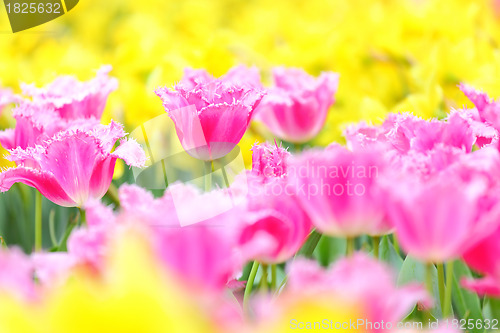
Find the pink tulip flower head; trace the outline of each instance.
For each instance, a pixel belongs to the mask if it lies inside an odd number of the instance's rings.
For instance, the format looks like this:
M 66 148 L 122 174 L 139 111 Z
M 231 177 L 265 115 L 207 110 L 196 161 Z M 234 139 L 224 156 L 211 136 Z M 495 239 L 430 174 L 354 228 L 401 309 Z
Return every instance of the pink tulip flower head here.
M 414 116 L 408 113 L 401 114 L 389 114 L 384 122 L 381 126 L 369 126 L 363 123 L 348 128 L 344 133 L 348 142 L 347 146 L 353 149 L 370 146 L 375 144 L 388 143 L 395 153 L 406 155 L 410 152 L 428 152 L 438 145 L 452 146 L 470 153 L 475 138 L 468 122 L 456 113 L 451 113 L 445 121 L 435 120 L 425 120 Z
M 263 91 L 246 86 L 238 86 L 223 78 L 209 80 L 204 76 L 200 79 L 190 78 L 188 85 L 182 81 L 172 90 L 165 88 L 157 88 L 156 93 L 161 99 L 166 112 L 175 124 L 177 134 L 183 147 L 187 153 L 196 158 L 207 161 L 218 159 L 226 155 L 238 144 L 249 125 L 254 111 L 264 95 Z
M 59 132 L 49 140 L 37 145 L 25 149 L 17 148 L 10 151 L 9 159 L 17 163 L 17 167 L 8 169 L 0 174 L 0 191 L 7 191 L 14 183 L 19 182 L 36 188 L 48 199 L 61 206 L 76 206 L 80 207 L 90 198 L 100 199 L 106 192 L 111 182 L 116 159 L 123 159 L 127 164 L 139 167 L 143 166 L 146 159 L 144 151 L 135 141 L 122 139 L 120 146 L 111 152 L 113 146 L 118 139 L 125 136 L 122 126 L 113 122 L 107 126 L 101 125 L 89 131 L 73 130 Z
M 7 129 L 0 132 L 0 142 L 5 149 L 13 149 L 17 147 L 24 149 L 49 139 L 59 131 L 74 129 L 78 129 L 85 130 L 93 128 L 99 124 L 99 120 L 95 118 L 85 119 L 65 119 L 48 103 L 25 102 L 25 101 L 15 108 L 14 107 L 12 114 L 17 123 L 15 129 Z
M 287 175 L 288 160 L 290 153 L 280 145 L 279 147 L 276 141 L 274 145 L 266 143 L 262 144 L 255 144 L 252 148 L 252 173 L 265 179 L 280 178 Z
M 71 76 L 61 76 L 43 88 L 37 88 L 33 85 L 22 85 L 23 93 L 32 97 L 33 101 L 37 103 L 46 103 L 53 107 L 60 115 L 64 119 L 92 118 L 100 119 L 104 110 L 108 96 L 113 91 L 117 89 L 118 85 L 118 81 L 114 78 L 109 77 L 108 74 L 111 71 L 112 67 L 108 65 L 100 67 L 95 78 L 86 82 L 82 82 Z
M 260 73 L 258 68 L 254 66 L 250 67 L 247 67 L 243 65 L 239 65 L 232 68 L 224 75 L 219 78 L 224 81 L 240 87 L 247 87 L 262 90 L 264 89 L 261 83 Z M 215 77 L 203 69 L 184 68 L 184 75 L 180 83 L 185 89 L 193 89 L 197 84 L 211 82 Z
M 311 218 L 312 222 L 317 229 L 329 236 L 354 237 L 364 234 L 377 235 L 388 233 L 392 229 L 386 220 L 385 196 L 378 179 L 385 167 L 382 154 L 374 150 L 370 151 L 362 150 L 355 152 L 351 152 L 340 146 L 333 146 L 326 149 L 306 151 L 299 155 L 292 158 L 290 162 L 288 176 L 294 188 L 300 203 Z
M 1 114 L 3 110 L 7 105 L 20 102 L 21 98 L 15 95 L 10 89 L 0 88 L 0 114 Z
M 278 67 L 273 70 L 274 86 L 270 88 L 256 112 L 256 119 L 262 121 L 272 133 L 280 138 L 291 142 L 302 143 L 310 140 L 316 136 L 324 126 L 329 108 L 334 102 L 334 95 L 337 91 L 339 76 L 335 73 L 327 72 L 323 73 L 317 78 L 312 77 L 300 69 Z
M 36 297 L 36 288 L 33 278 L 34 268 L 33 264 L 30 260 L 21 250 L 14 248 L 8 250 L 0 248 L 0 295 L 4 296 L 6 293 L 22 300 L 33 299 Z
M 161 198 L 154 198 L 151 193 L 137 186 L 131 185 L 120 186 L 119 193 L 122 209 L 118 217 L 119 220 L 134 220 L 147 226 L 150 231 L 150 240 L 157 255 L 167 268 L 195 287 L 204 289 L 221 290 L 237 273 L 241 268 L 241 264 L 235 251 L 236 237 L 231 225 L 236 219 L 231 210 L 227 210 L 230 198 L 221 191 L 214 191 L 206 193 L 200 193 L 196 188 L 182 184 L 176 183 L 170 185 L 168 189 Z
M 473 269 L 486 275 L 483 278 L 474 280 L 470 279 L 463 280 L 462 283 L 465 287 L 481 295 L 487 295 L 500 298 L 500 244 L 499 240 L 500 234 L 500 225 L 490 234 L 464 253 L 463 258 L 468 265 Z
M 255 182 L 250 191 L 245 214 L 241 221 L 238 240 L 240 249 L 244 260 L 256 260 L 260 262 L 272 264 L 284 262 L 292 257 L 304 243 L 311 231 L 312 225 L 309 217 L 298 203 L 292 192 L 285 180 L 278 178 L 271 179 L 266 183 Z M 254 175 L 248 175 L 248 179 L 258 177 Z
M 405 179 L 389 180 L 390 194 L 387 202 L 390 219 L 394 226 L 402 247 L 406 252 L 424 262 L 431 263 L 439 263 L 460 257 L 467 248 L 471 246 L 491 230 L 492 226 L 492 219 L 488 218 L 488 214 L 480 214 L 479 200 L 485 191 L 485 184 L 483 180 L 475 179 L 465 182 L 451 172 L 437 174 L 426 181 L 411 179 Z

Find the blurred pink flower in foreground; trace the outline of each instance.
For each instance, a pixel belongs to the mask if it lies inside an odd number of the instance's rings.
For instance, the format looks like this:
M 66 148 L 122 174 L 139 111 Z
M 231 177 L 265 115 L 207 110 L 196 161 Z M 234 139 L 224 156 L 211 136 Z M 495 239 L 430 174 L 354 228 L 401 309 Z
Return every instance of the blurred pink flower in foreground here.
M 127 164 L 139 167 L 143 166 L 146 160 L 145 153 L 135 141 L 122 139 L 120 144 L 113 153 L 111 151 L 116 141 L 125 136 L 122 126 L 112 121 L 108 126 L 101 125 L 89 131 L 73 130 L 59 132 L 49 140 L 37 145 L 25 149 L 17 148 L 10 151 L 9 159 L 17 163 L 17 167 L 8 169 L 0 174 L 0 191 L 7 191 L 14 183 L 19 182 L 36 188 L 48 199 L 61 206 L 76 206 L 81 207 L 90 198 L 100 199 L 106 192 L 111 182 L 116 159 L 123 159 Z
M 264 94 L 262 90 L 253 88 L 246 85 L 238 85 L 224 78 L 216 79 L 209 79 L 205 73 L 201 70 L 201 78 L 191 77 L 187 80 L 183 80 L 172 90 L 165 88 L 158 88 L 155 92 L 161 99 L 166 112 L 175 124 L 177 134 L 183 147 L 187 153 L 196 158 L 207 161 L 217 159 L 226 155 L 238 144 L 250 123 L 254 110 L 260 102 Z
M 12 248 L 8 250 L 0 248 L 0 295 L 7 293 L 21 299 L 33 299 L 36 295 L 35 283 L 33 279 L 34 267 L 30 259 L 20 250 L 16 248 Z
M 82 82 L 72 76 L 60 76 L 51 83 L 42 88 L 37 88 L 33 85 L 22 85 L 23 94 L 30 96 L 35 103 L 45 103 L 53 107 L 62 119 L 93 118 L 100 119 L 104 110 L 107 99 L 110 93 L 118 88 L 118 81 L 114 78 L 109 77 L 108 75 L 112 68 L 109 64 L 99 69 L 95 78 L 86 82 Z
M 256 112 L 256 119 L 262 121 L 274 135 L 289 142 L 302 143 L 310 140 L 316 136 L 323 127 L 330 107 L 335 101 L 334 96 L 338 87 L 339 75 L 331 72 L 324 72 L 317 78 L 312 77 L 301 69 L 278 67 L 273 70 L 274 86 L 269 89 L 267 94 L 263 99 Z
M 500 225 L 495 231 L 464 253 L 463 258 L 466 263 L 473 269 L 486 275 L 482 278 L 474 280 L 470 279 L 463 280 L 462 283 L 465 287 L 481 295 L 487 295 L 500 298 Z
M 495 225 L 495 216 L 498 216 L 498 208 L 482 209 L 480 204 L 487 188 L 483 179 L 473 177 L 470 181 L 466 182 L 451 172 L 439 174 L 425 181 L 414 179 L 392 179 L 388 181 L 390 190 L 388 201 L 388 208 L 390 219 L 394 226 L 402 247 L 406 252 L 424 262 L 431 263 L 440 263 L 460 257 L 467 248 L 492 231 Z
M 257 305 L 257 312 L 264 317 L 274 317 L 276 313 L 280 311 L 280 305 L 286 307 L 286 302 L 296 302 L 302 298 L 307 296 L 319 299 L 321 295 L 331 295 L 335 297 L 329 301 L 334 304 L 337 300 L 348 300 L 355 303 L 359 312 L 359 316 L 366 321 L 392 323 L 392 327 L 396 328 L 398 322 L 407 316 L 418 302 L 427 307 L 432 303 L 423 286 L 417 284 L 413 284 L 397 287 L 395 274 L 389 267 L 373 259 L 362 253 L 356 253 L 351 257 L 342 259 L 328 269 L 321 268 L 316 262 L 302 259 L 295 260 L 291 265 L 286 286 L 277 300 L 273 300 L 271 304 L 262 303 Z
M 75 230 L 68 241 L 68 252 L 80 262 L 100 271 L 105 268 L 105 261 L 112 241 L 121 226 L 129 226 L 138 228 L 148 240 L 154 252 L 169 271 L 173 272 L 193 287 L 210 290 L 221 290 L 240 271 L 242 263 L 235 250 L 236 238 L 231 223 L 236 219 L 219 214 L 221 206 L 226 207 L 224 201 L 230 203 L 230 199 L 217 191 L 201 193 L 194 188 L 181 184 L 171 184 L 163 196 L 155 199 L 151 193 L 135 185 L 122 185 L 119 189 L 121 208 L 115 215 L 111 209 L 93 201 L 86 206 L 88 226 Z M 182 221 L 187 213 L 193 216 L 199 222 L 182 227 Z M 193 203 L 197 206 L 198 210 L 192 211 Z
M 378 177 L 384 170 L 383 154 L 375 150 L 352 152 L 340 146 L 332 146 L 325 149 L 319 149 L 306 151 L 290 159 L 288 176 L 290 183 L 296 193 L 300 203 L 308 214 L 316 228 L 327 235 L 345 237 L 356 237 L 364 234 L 377 235 L 388 233 L 391 229 L 386 219 L 385 196 L 378 182 Z

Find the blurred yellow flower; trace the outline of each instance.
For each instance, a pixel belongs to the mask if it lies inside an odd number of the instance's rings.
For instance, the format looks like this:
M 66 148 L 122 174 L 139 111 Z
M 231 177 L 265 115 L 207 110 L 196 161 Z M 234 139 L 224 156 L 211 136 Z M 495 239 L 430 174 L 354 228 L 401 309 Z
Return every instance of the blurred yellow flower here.
M 0 329 L 2 333 L 27 332 L 54 333 L 61 332 L 104 332 L 108 333 L 167 332 L 221 332 L 207 310 L 202 308 L 196 294 L 186 288 L 178 281 L 167 275 L 160 268 L 153 255 L 142 239 L 128 231 L 118 241 L 115 252 L 102 279 L 83 271 L 76 271 L 74 275 L 67 283 L 44 294 L 40 302 L 30 303 L 23 303 L 3 295 L 0 299 Z

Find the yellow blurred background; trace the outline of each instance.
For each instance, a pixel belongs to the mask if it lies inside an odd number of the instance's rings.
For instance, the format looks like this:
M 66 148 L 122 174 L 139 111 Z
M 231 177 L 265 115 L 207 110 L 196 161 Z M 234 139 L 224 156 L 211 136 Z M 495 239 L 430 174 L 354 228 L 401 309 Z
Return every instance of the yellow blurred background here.
M 64 16 L 38 27 L 12 35 L 4 6 L 0 11 L 0 48 L 2 52 L 0 66 L 0 84 L 18 89 L 19 82 L 45 84 L 60 74 L 75 74 L 82 80 L 92 78 L 101 64 L 111 64 L 114 68 L 112 74 L 120 80 L 119 90 L 111 94 L 103 122 L 107 122 L 111 117 L 126 124 L 126 128 L 130 131 L 143 122 L 164 112 L 160 101 L 152 91 L 158 86 L 171 86 L 182 77 L 183 67 L 205 68 L 215 75 L 222 75 L 232 66 L 241 63 L 261 67 L 264 80 L 269 77 L 270 67 L 277 65 L 302 67 L 315 76 L 325 70 L 337 71 L 341 75 L 337 101 L 330 113 L 327 124 L 315 143 L 324 145 L 341 138 L 341 130 L 346 124 L 362 120 L 380 122 L 387 111 L 410 111 L 425 117 L 441 116 L 451 107 L 462 107 L 466 102 L 456 85 L 463 81 L 485 90 L 492 96 L 500 96 L 500 57 L 498 47 L 500 40 L 500 1 L 490 0 L 469 1 L 463 0 L 392 0 L 378 1 L 356 0 L 278 0 L 274 1 L 258 0 L 150 0 L 146 1 L 118 0 L 80 0 L 79 4 Z M 256 138 L 250 132 L 243 140 L 244 145 L 252 144 Z

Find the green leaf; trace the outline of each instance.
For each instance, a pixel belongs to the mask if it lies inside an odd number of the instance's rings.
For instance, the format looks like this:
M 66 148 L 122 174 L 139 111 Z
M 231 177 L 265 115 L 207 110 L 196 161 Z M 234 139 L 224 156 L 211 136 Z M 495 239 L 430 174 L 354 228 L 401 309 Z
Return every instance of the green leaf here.
M 311 258 L 318 244 L 322 237 L 322 234 L 315 230 L 313 230 L 309 235 L 306 241 L 298 252 L 297 255 L 301 255 L 306 257 L 307 258 Z
M 472 278 L 472 274 L 470 270 L 463 261 L 455 261 L 453 265 L 453 273 L 454 275 L 453 280 L 452 301 L 454 309 L 459 318 L 468 320 L 471 319 L 483 321 L 480 299 L 476 294 L 465 289 L 460 286 L 460 281 L 464 278 Z M 479 329 L 475 328 L 470 331 L 472 332 L 484 332 L 484 329 Z
M 379 259 L 385 261 L 391 266 L 398 272 L 401 270 L 403 264 L 403 260 L 399 254 L 396 251 L 388 236 L 384 236 L 380 242 L 379 253 Z
M 331 263 L 344 256 L 346 252 L 346 240 L 343 238 L 336 238 L 323 235 L 319 242 L 317 247 L 314 253 L 314 257 L 322 266 L 327 267 Z
M 436 321 L 436 318 L 431 314 L 429 319 L 425 311 L 421 311 L 418 307 L 419 306 L 415 306 L 410 314 L 401 321 L 401 322 L 406 323 L 406 324 L 404 328 L 410 329 L 411 328 L 417 330 L 419 330 L 428 329 L 430 324 L 428 320 L 435 321 Z
M 77 224 L 78 216 L 77 214 L 74 219 L 70 219 L 68 222 L 67 228 L 62 239 L 61 240 L 59 246 L 59 251 L 67 251 L 67 241 L 72 231 Z
M 426 273 L 426 269 L 425 265 L 410 256 L 407 256 L 404 261 L 399 274 L 397 283 L 399 286 L 404 285 L 411 282 L 420 282 L 425 288 Z M 437 270 L 433 264 L 431 267 L 432 284 L 433 294 L 434 306 L 431 310 L 431 314 L 436 318 L 442 318 L 442 315 L 439 297 L 436 295 L 439 295 L 438 287 Z

